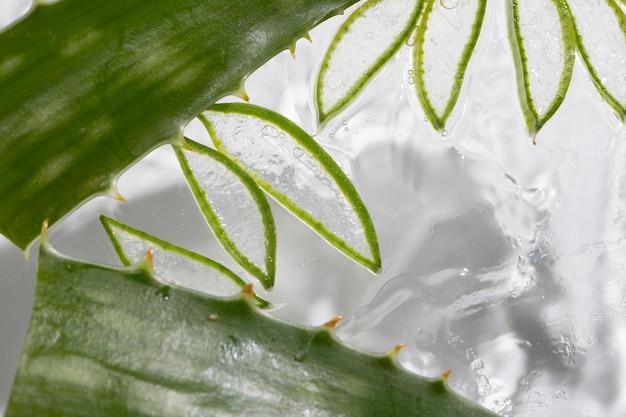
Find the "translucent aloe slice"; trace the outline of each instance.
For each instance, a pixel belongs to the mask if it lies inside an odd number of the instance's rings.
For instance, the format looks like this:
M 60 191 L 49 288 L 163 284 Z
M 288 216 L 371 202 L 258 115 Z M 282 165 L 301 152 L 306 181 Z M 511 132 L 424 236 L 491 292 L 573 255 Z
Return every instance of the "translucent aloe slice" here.
M 423 6 L 423 0 L 369 0 L 356 10 L 340 28 L 324 58 L 318 78 L 316 88 L 319 117 L 322 122 L 345 107 L 361 89 L 380 69 L 399 48 L 414 29 Z
M 275 272 L 276 238 L 275 225 L 269 204 L 264 194 L 247 173 L 223 154 L 187 139 L 189 150 L 176 147 L 174 148 L 190 188 L 203 215 L 218 240 L 229 255 L 240 265 L 260 280 L 265 289 L 273 287 Z
M 215 105 L 209 111 L 203 112 L 200 118 L 205 124 L 217 148 L 228 155 L 251 175 L 264 190 L 334 246 L 349 257 L 376 273 L 380 270 L 381 262 L 376 234 L 370 217 L 354 186 L 328 154 L 305 132 L 292 122 L 280 115 L 263 108 L 247 104 L 236 103 Z
M 614 0 L 602 0 L 591 2 L 587 0 L 568 0 L 576 32 L 578 49 L 596 87 L 605 100 L 614 110 L 623 121 L 626 116 L 626 16 Z
M 415 84 L 417 95 L 428 118 L 435 129 L 440 130 L 444 129 L 446 121 L 458 98 L 466 68 L 478 38 L 484 17 L 487 0 L 428 0 L 418 31 L 414 52 L 414 63 L 419 81 Z
M 101 214 L 100 220 L 108 235 L 122 263 L 127 266 L 135 265 L 144 257 L 149 249 L 153 248 L 153 269 L 158 278 L 177 287 L 183 287 L 204 293 L 222 297 L 232 296 L 240 292 L 246 284 L 242 279 L 229 269 L 216 261 L 165 241 Z M 259 306 L 265 307 L 270 306 L 268 302 L 257 297 L 256 300 Z M 184 282 L 179 282 L 178 277 L 184 277 Z
M 519 94 L 529 134 L 533 136 L 557 110 L 564 98 L 570 82 L 575 58 L 575 37 L 566 5 L 557 0 L 514 0 L 508 3 L 509 36 L 516 65 Z

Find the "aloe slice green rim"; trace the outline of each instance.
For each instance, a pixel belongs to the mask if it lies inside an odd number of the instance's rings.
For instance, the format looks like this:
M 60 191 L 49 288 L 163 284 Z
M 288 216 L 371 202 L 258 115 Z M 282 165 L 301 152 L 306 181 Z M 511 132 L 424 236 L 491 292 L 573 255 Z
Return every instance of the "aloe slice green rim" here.
M 377 237 L 373 223 L 368 212 L 355 187 L 338 165 L 314 139 L 293 122 L 281 115 L 267 109 L 255 105 L 240 103 L 216 104 L 198 117 L 205 125 L 217 149 L 221 152 L 228 155 L 247 172 L 262 189 L 325 239 L 329 243 L 347 256 L 376 274 L 381 270 L 381 261 Z M 365 241 L 371 254 L 371 258 L 364 256 L 317 219 L 310 213 L 297 205 L 289 196 L 277 190 L 275 186 L 262 178 L 259 174 L 237 158 L 231 155 L 224 145 L 224 138 L 220 138 L 211 122 L 207 116 L 211 112 L 234 116 L 241 115 L 263 121 L 278 127 L 300 147 L 319 163 L 324 171 L 331 177 L 356 215 L 361 225 Z
M 316 82 L 316 100 L 320 123 L 322 124 L 344 109 L 358 94 L 363 88 L 381 69 L 400 48 L 414 30 L 423 8 L 424 0 L 415 0 L 411 16 L 398 33 L 394 40 L 381 55 L 379 55 L 374 64 L 368 68 L 354 68 L 354 70 L 362 72 L 361 76 L 353 83 L 344 96 L 327 109 L 323 101 L 323 93 L 326 77 L 334 70 L 330 66 L 330 61 L 332 57 L 342 46 L 341 42 L 357 20 L 362 19 L 366 13 L 373 10 L 385 0 L 368 0 L 351 14 L 346 21 L 342 24 L 331 43 L 324 57 Z M 348 45 L 351 49 L 355 45 Z M 340 70 L 347 71 L 346 67 Z M 364 44 L 369 41 L 363 40 Z
M 428 70 L 424 61 L 424 44 L 426 40 L 426 33 L 428 29 L 428 18 L 432 14 L 435 3 L 441 0 L 428 0 L 425 7 L 417 32 L 416 40 L 413 51 L 414 68 L 416 69 L 417 81 L 415 85 L 416 94 L 428 119 L 435 130 L 440 131 L 444 129 L 447 119 L 454 108 L 458 99 L 461 89 L 466 69 L 479 37 L 485 14 L 487 0 L 477 0 L 478 5 L 475 17 L 470 34 L 469 38 L 463 49 L 455 74 L 448 100 L 440 115 L 432 104 L 428 91 L 425 85 L 424 75 L 424 71 Z
M 564 55 L 564 61 L 558 86 L 553 100 L 549 105 L 543 116 L 539 115 L 532 96 L 530 85 L 527 54 L 524 45 L 524 39 L 521 33 L 519 11 L 519 0 L 511 0 L 507 5 L 509 37 L 515 63 L 518 88 L 518 92 L 529 136 L 534 138 L 541 128 L 556 112 L 564 100 L 571 81 L 575 59 L 576 45 L 576 37 L 572 23 L 571 13 L 567 4 L 564 0 L 551 0 L 558 14 L 563 39 Z
M 24 349 L 4 417 L 102 417 L 109 416 L 176 417 L 192 415 L 251 416 L 267 417 L 304 414 L 369 416 L 496 417 L 491 412 L 449 390 L 446 381 L 449 371 L 434 380 L 421 377 L 398 366 L 396 358 L 400 345 L 384 355 L 371 355 L 343 345 L 334 335 L 335 319 L 320 327 L 298 327 L 270 317 L 252 303 L 246 293 L 226 300 L 166 285 L 154 278 L 149 257 L 132 267 L 114 268 L 81 262 L 57 254 L 42 237 L 33 311 Z
M 0 32 L 0 201 L 12 203 L 0 205 L 0 232 L 23 250 L 38 236 L 40 223 L 47 217 L 53 225 L 86 200 L 96 195 L 116 195 L 114 182 L 122 172 L 153 149 L 164 144 L 182 144 L 182 130 L 188 122 L 220 98 L 240 91 L 246 77 L 278 53 L 287 49 L 322 21 L 339 14 L 357 0 L 247 0 L 243 3 L 215 0 L 63 0 L 48 4 L 36 3 L 27 16 Z
M 245 254 L 243 249 L 232 239 L 211 203 L 207 194 L 201 185 L 182 148 L 174 146 L 174 149 L 190 189 L 203 216 L 223 248 L 231 257 L 235 261 L 247 271 L 258 279 L 266 290 L 270 290 L 274 286 L 276 249 L 276 232 L 274 219 L 268 202 L 264 194 L 247 172 L 228 158 L 224 154 L 200 144 L 186 137 L 186 146 L 190 150 L 213 160 L 224 167 L 238 179 L 256 205 L 264 231 L 263 236 L 255 236 L 256 239 L 263 239 L 265 252 L 264 261 L 265 271 Z M 232 210 L 238 210 L 237 201 L 232 201 Z M 240 213 L 241 216 L 246 216 L 246 213 Z
M 626 102 L 622 103 L 609 90 L 605 85 L 602 78 L 591 59 L 585 45 L 585 41 L 579 29 L 576 16 L 572 13 L 572 23 L 576 37 L 576 42 L 579 53 L 597 90 L 609 106 L 614 110 L 621 121 L 626 120 Z M 614 0 L 602 0 L 607 4 L 614 14 L 618 22 L 618 25 L 622 32 L 623 42 L 626 42 L 626 16 L 624 12 Z M 626 75 L 623 81 L 626 82 Z M 626 3 L 622 0 L 622 4 Z M 570 10 L 572 6 L 568 6 Z
M 172 252 L 182 257 L 188 258 L 194 261 L 205 265 L 217 271 L 229 279 L 236 285 L 242 289 L 248 284 L 231 270 L 217 261 L 182 247 L 178 246 L 135 228 L 104 215 L 100 215 L 100 221 L 108 236 L 120 260 L 124 266 L 130 267 L 135 264 L 129 258 L 125 248 L 116 235 L 115 227 L 125 232 L 133 235 L 147 242 L 148 246 L 161 248 L 164 251 Z M 255 301 L 260 308 L 270 308 L 271 304 L 255 295 Z

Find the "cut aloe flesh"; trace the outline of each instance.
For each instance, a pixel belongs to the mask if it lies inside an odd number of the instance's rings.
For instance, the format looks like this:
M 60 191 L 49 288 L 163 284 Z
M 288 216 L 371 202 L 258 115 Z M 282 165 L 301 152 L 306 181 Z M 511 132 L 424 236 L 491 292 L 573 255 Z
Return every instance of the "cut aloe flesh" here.
M 137 264 L 152 247 L 153 253 L 153 271 L 158 279 L 168 284 L 222 297 L 233 296 L 242 290 L 246 284 L 239 276 L 223 265 L 211 259 L 181 247 L 177 246 L 101 214 L 100 219 L 122 263 L 127 266 Z M 258 305 L 264 307 L 270 306 L 267 301 L 257 298 Z M 180 278 L 185 279 L 181 283 Z
M 260 187 L 344 254 L 376 273 L 381 269 L 381 263 L 377 239 L 373 224 L 367 210 L 353 185 L 342 170 L 313 138 L 292 122 L 280 115 L 263 108 L 247 104 L 234 103 L 216 105 L 201 115 L 201 119 L 205 124 L 216 147 L 229 156 L 252 176 Z
M 55 223 L 86 199 L 98 193 L 110 193 L 116 177 L 126 168 L 154 148 L 164 143 L 180 143 L 182 128 L 194 117 L 221 97 L 240 90 L 245 78 L 274 55 L 286 49 L 324 19 L 340 13 L 357 0 L 248 0 L 244 3 L 219 0 L 63 0 L 48 4 L 37 1 L 27 17 L 0 33 L 0 201 L 12 204 L 0 204 L 0 232 L 23 249 L 38 236 L 41 222 L 46 218 Z
M 418 80 L 415 84 L 417 95 L 428 118 L 435 129 L 444 130 L 446 121 L 458 100 L 466 68 L 472 54 L 478 38 L 484 17 L 486 6 L 486 0 L 428 0 L 418 29 L 414 52 L 414 64 Z
M 585 0 L 568 0 L 576 31 L 578 48 L 593 81 L 601 95 L 623 121 L 626 115 L 626 16 L 614 0 L 603 0 L 592 2 Z
M 33 312 L 25 346 L 4 417 L 35 417 L 48 416 L 81 417 L 137 416 L 148 417 L 213 416 L 373 416 L 496 417 L 492 413 L 448 390 L 444 379 L 427 379 L 408 372 L 396 365 L 395 354 L 376 356 L 354 350 L 337 341 L 330 326 L 319 328 L 297 327 L 270 317 L 253 305 L 246 294 L 226 300 L 167 286 L 153 277 L 145 260 L 135 268 L 116 269 L 84 263 L 57 255 L 44 241 L 41 251 Z
M 336 34 L 324 58 L 317 81 L 316 93 L 319 116 L 322 122 L 343 109 L 401 46 L 415 28 L 416 23 L 423 6 L 423 0 L 369 0 L 352 13 Z
M 534 136 L 545 123 L 556 111 L 562 102 L 569 86 L 575 59 L 576 45 L 570 15 L 566 5 L 558 0 L 514 0 L 507 4 L 508 11 L 509 36 L 516 65 L 518 88 L 529 135 Z
M 263 192 L 243 169 L 219 152 L 187 139 L 187 149 L 175 147 L 175 151 L 189 186 L 204 217 L 221 245 L 237 263 L 258 279 L 267 290 L 273 288 L 275 273 L 276 239 L 275 225 L 269 204 Z

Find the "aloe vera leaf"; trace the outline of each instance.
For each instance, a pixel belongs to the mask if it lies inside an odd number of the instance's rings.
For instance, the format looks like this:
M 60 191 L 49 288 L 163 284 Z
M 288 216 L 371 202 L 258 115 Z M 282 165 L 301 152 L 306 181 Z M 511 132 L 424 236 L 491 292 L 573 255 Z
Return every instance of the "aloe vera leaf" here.
M 342 110 L 395 53 L 414 30 L 423 6 L 423 0 L 369 0 L 352 13 L 339 29 L 325 55 L 318 77 L 316 87 L 316 97 L 320 121 L 323 122 Z
M 523 112 L 529 134 L 533 137 L 556 111 L 562 103 L 570 83 L 575 60 L 576 44 L 569 9 L 562 0 L 543 0 L 523 1 L 513 0 L 507 4 L 508 14 L 509 37 L 516 66 L 518 89 Z
M 101 214 L 100 220 L 108 236 L 122 263 L 126 266 L 137 264 L 145 255 L 148 250 L 153 249 L 153 271 L 158 279 L 167 284 L 184 287 L 197 291 L 218 296 L 233 296 L 242 290 L 246 284 L 238 275 L 223 265 L 209 258 L 166 241 L 117 221 Z M 271 305 L 266 301 L 256 296 L 255 300 L 260 307 L 266 308 Z M 184 278 L 184 282 L 180 282 L 177 278 Z
M 417 33 L 417 37 L 414 49 L 414 64 L 417 74 L 417 81 L 415 85 L 417 96 L 433 127 L 437 130 L 444 130 L 446 122 L 458 99 L 467 65 L 470 59 L 479 36 L 486 8 L 486 0 L 428 0 Z
M 273 287 L 275 274 L 276 234 L 274 221 L 269 204 L 263 192 L 243 169 L 219 152 L 187 139 L 186 146 L 190 150 L 174 147 L 188 184 L 203 215 L 219 242 L 232 259 L 258 279 L 267 290 Z
M 427 379 L 408 372 L 397 365 L 393 354 L 377 356 L 357 351 L 336 340 L 330 327 L 313 328 L 299 327 L 271 318 L 249 302 L 249 295 L 221 299 L 166 285 L 154 278 L 147 260 L 134 267 L 119 269 L 84 263 L 58 255 L 44 242 L 40 252 L 38 277 L 32 318 L 25 346 L 6 412 L 5 417 L 63 416 L 67 417 L 132 416 L 288 416 L 308 413 L 312 415 L 468 417 L 491 417 L 495 415 L 448 390 L 444 379 Z
M 217 149 L 228 155 L 252 177 L 260 187 L 344 254 L 374 272 L 378 272 L 382 268 L 376 233 L 369 213 L 353 185 L 342 170 L 314 139 L 287 118 L 261 107 L 240 103 L 214 105 L 200 115 Z
M 614 0 L 602 0 L 595 2 L 590 2 L 583 0 L 567 0 L 572 14 L 578 49 L 591 77 L 598 91 L 607 103 L 617 114 L 623 122 L 626 115 L 626 56 L 626 16 Z
M 0 33 L 0 201 L 12 203 L 0 205 L 0 232 L 21 248 L 25 248 L 38 234 L 39 225 L 47 217 L 53 224 L 86 199 L 96 194 L 115 194 L 114 183 L 120 172 L 162 143 L 182 143 L 181 129 L 194 117 L 221 97 L 240 91 L 244 78 L 274 55 L 286 49 L 324 19 L 340 13 L 356 0 L 245 0 L 240 1 L 204 0 L 63 0 L 50 4 L 37 3 L 27 17 Z

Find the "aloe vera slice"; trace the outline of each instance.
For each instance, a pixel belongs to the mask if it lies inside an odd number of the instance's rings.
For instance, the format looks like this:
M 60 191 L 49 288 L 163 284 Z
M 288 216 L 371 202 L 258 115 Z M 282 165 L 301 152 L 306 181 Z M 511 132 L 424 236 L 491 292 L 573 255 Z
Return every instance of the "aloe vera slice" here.
M 258 279 L 267 290 L 273 287 L 275 274 L 276 236 L 274 221 L 268 201 L 261 190 L 244 170 L 221 153 L 188 139 L 186 149 L 175 147 L 175 151 L 189 186 L 204 217 L 222 246 L 237 263 Z
M 454 107 L 460 92 L 466 68 L 472 54 L 478 38 L 484 17 L 486 6 L 486 0 L 429 0 L 426 4 L 423 16 L 418 29 L 416 43 L 414 49 L 414 65 L 416 69 L 418 81 L 415 85 L 418 98 L 433 127 L 438 130 L 444 129 L 446 121 Z
M 257 106 L 240 103 L 216 105 L 201 114 L 200 118 L 205 124 L 217 149 L 228 155 L 254 178 L 257 184 L 296 216 L 311 227 L 330 243 L 346 255 L 374 272 L 380 271 L 381 263 L 376 234 L 370 217 L 366 208 L 353 185 L 336 163 L 309 135 L 291 121 L 278 114 Z
M 344 108 L 400 47 L 414 29 L 423 6 L 423 0 L 369 0 L 352 13 L 336 34 L 324 58 L 317 81 L 316 92 L 317 103 L 320 121 L 323 122 Z
M 596 87 L 601 95 L 622 121 L 626 116 L 626 16 L 614 0 L 603 0 L 592 2 L 584 0 L 568 0 L 577 37 L 577 45 L 582 58 Z
M 132 268 L 116 269 L 71 260 L 55 253 L 44 240 L 39 257 L 38 279 L 30 328 L 7 408 L 5 417 L 30 417 L 53 416 L 76 417 L 132 416 L 151 417 L 210 416 L 363 416 L 496 417 L 492 413 L 448 390 L 444 378 L 432 380 L 417 376 L 397 366 L 393 352 L 380 357 L 360 352 L 341 344 L 333 335 L 332 324 L 318 328 L 297 327 L 269 317 L 251 303 L 247 294 L 225 300 L 165 285 L 154 278 L 147 260 Z
M 357 0 L 246 0 L 241 2 L 217 0 L 63 0 L 47 4 L 38 0 L 28 16 L 0 33 L 0 232 L 23 249 L 38 235 L 41 222 L 46 218 L 55 223 L 86 199 L 97 194 L 115 195 L 114 181 L 121 172 L 151 150 L 164 143 L 182 143 L 182 128 L 193 118 L 221 97 L 240 91 L 245 78 L 274 55 L 286 49 L 322 21 L 341 12 Z
M 556 111 L 562 103 L 570 83 L 575 59 L 576 44 L 569 12 L 566 4 L 559 0 L 513 0 L 507 4 L 508 10 L 509 37 L 516 65 L 519 95 L 529 134 L 533 137 L 545 123 Z
M 152 250 L 153 271 L 156 277 L 165 283 L 221 297 L 233 296 L 242 290 L 246 284 L 239 276 L 223 265 L 211 259 L 166 241 L 117 221 L 101 214 L 100 220 L 108 235 L 120 259 L 125 266 L 130 266 L 138 263 L 151 248 Z M 258 305 L 265 308 L 271 306 L 268 302 L 255 296 Z M 179 276 L 184 278 L 184 282 L 178 281 Z

